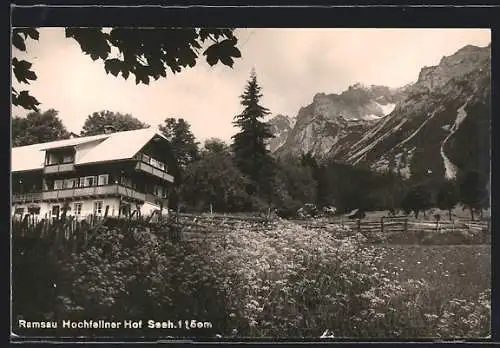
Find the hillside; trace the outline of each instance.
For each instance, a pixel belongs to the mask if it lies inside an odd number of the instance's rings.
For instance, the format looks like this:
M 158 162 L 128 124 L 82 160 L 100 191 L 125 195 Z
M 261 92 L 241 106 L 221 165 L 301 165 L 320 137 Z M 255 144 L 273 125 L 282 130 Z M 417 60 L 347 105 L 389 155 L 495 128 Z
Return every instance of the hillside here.
M 310 152 L 318 157 L 332 158 L 351 165 L 365 164 L 376 170 L 390 169 L 408 177 L 412 173 L 416 175 L 436 175 L 453 178 L 461 171 L 475 170 L 485 175 L 489 173 L 491 73 L 491 56 L 490 47 L 478 47 L 469 45 L 464 47 L 451 56 L 443 57 L 437 66 L 422 68 L 415 84 L 396 89 L 380 86 L 369 86 L 355 85 L 339 95 L 317 94 L 311 104 L 299 110 L 295 126 L 289 133 L 285 142 L 274 153 L 279 156 L 286 154 L 297 155 Z

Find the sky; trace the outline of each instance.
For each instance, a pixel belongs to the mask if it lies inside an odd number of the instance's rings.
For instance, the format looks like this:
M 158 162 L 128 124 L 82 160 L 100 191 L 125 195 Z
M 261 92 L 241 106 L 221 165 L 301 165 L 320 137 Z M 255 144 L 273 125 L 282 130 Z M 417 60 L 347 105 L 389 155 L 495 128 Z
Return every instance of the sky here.
M 230 142 L 231 136 L 237 131 L 232 124 L 233 117 L 241 112 L 240 97 L 253 67 L 263 94 L 261 104 L 269 109 L 273 115 L 282 114 L 295 117 L 301 107 L 309 105 L 316 93 L 340 93 L 355 83 L 385 85 L 391 87 L 399 87 L 416 81 L 421 68 L 438 64 L 441 58 L 452 54 L 465 45 L 487 46 L 491 40 L 490 29 L 308 29 L 304 28 L 282 29 L 248 28 L 235 30 L 242 58 L 236 60 L 233 68 L 219 64 L 211 68 L 204 59 L 200 59 L 195 67 L 145 85 L 136 85 L 134 78 L 125 79 L 106 74 L 103 63 L 83 54 L 77 42 L 64 36 L 64 28 L 41 28 L 39 41 L 28 40 L 27 52 L 20 52 L 13 48 L 12 55 L 33 62 L 32 68 L 39 78 L 29 85 L 13 83 L 14 87 L 26 89 L 40 101 L 42 110 L 55 109 L 59 111 L 59 116 L 68 130 L 78 134 L 87 116 L 96 111 L 107 110 L 129 114 L 153 126 L 161 124 L 168 117 L 183 118 L 190 123 L 192 132 L 200 142 L 215 137 Z M 13 116 L 24 116 L 28 111 L 14 106 Z

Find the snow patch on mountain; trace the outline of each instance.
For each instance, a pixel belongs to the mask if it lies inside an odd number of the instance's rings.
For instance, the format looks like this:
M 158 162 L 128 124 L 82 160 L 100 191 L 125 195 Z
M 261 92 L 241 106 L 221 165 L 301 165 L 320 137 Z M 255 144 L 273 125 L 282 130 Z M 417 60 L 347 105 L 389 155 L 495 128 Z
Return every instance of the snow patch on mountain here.
M 382 110 L 384 115 L 386 116 L 388 115 L 395 109 L 396 105 L 395 103 L 388 103 L 384 105 L 377 102 L 377 104 Z
M 454 135 L 463 121 L 467 116 L 465 109 L 466 103 L 460 107 L 457 111 L 457 116 L 454 124 L 450 128 L 451 132 L 448 135 L 443 141 L 441 145 L 440 152 L 443 162 L 445 169 L 445 178 L 450 180 L 451 179 L 455 179 L 458 171 L 458 169 L 456 165 L 452 163 L 450 159 L 446 155 L 444 149 L 448 140 Z
M 353 164 L 357 164 L 361 161 L 368 151 L 369 151 L 376 146 L 376 145 L 390 136 L 397 130 L 405 123 L 408 121 L 404 119 L 399 122 L 399 123 L 393 130 L 382 135 L 360 150 L 349 157 L 348 160 L 353 162 Z
M 431 116 L 426 119 L 412 134 L 395 146 L 395 148 L 400 147 L 408 142 L 417 135 L 424 126 L 432 119 L 433 119 L 438 112 L 442 111 L 443 110 L 439 109 L 437 110 L 431 114 Z
M 370 115 L 365 115 L 364 118 L 366 120 L 377 120 L 381 118 L 381 117 L 374 114 L 368 114 Z

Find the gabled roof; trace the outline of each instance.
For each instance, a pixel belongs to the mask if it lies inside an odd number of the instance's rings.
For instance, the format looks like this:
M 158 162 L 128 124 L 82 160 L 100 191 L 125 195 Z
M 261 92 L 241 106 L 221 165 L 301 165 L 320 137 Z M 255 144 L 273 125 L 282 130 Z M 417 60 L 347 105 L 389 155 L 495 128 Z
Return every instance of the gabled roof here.
M 131 159 L 151 140 L 156 136 L 167 139 L 154 128 L 144 129 L 92 136 L 75 138 L 12 148 L 11 172 L 14 172 L 43 169 L 44 165 L 46 150 L 75 146 L 77 153 L 75 165 L 79 165 L 118 160 Z M 81 152 L 79 157 L 78 152 L 80 147 L 86 147 L 86 150 Z

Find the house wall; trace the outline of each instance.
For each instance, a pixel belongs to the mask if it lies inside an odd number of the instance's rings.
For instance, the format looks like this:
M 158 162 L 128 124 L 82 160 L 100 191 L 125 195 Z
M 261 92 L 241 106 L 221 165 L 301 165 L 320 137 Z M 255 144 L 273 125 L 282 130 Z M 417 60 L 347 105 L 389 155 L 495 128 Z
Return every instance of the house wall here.
M 108 215 L 109 217 L 115 216 L 115 217 L 119 216 L 119 210 L 120 202 L 119 198 L 103 198 L 101 199 L 83 199 L 76 201 L 72 201 L 70 204 L 70 209 L 67 213 L 67 216 L 75 216 L 75 203 L 82 203 L 81 212 L 79 216 L 83 218 L 94 213 L 94 203 L 98 201 L 102 201 L 102 207 L 101 216 L 104 216 L 106 206 L 109 206 Z M 28 206 L 32 206 L 31 205 L 40 207 L 40 212 L 37 216 L 41 219 L 44 218 L 48 218 L 52 216 L 52 207 L 58 204 L 61 210 L 63 206 L 63 203 L 55 203 L 41 202 L 34 204 L 14 204 L 12 208 L 12 215 L 14 215 L 17 208 L 24 208 L 23 217 L 27 212 Z
M 158 205 L 153 204 L 149 202 L 146 202 L 142 205 L 141 210 L 141 214 L 144 216 L 149 216 L 151 215 L 153 211 L 161 209 L 160 208 L 160 206 Z
M 92 149 L 99 143 L 105 140 L 101 139 L 99 140 L 85 143 L 75 146 L 76 153 L 75 154 L 75 162 L 79 162 L 84 155 L 86 154 Z
M 104 216 L 106 206 L 109 206 L 108 215 L 110 217 L 119 217 L 119 212 L 120 202 L 119 198 L 105 198 L 101 199 L 83 199 L 70 202 L 70 209 L 66 215 L 69 216 L 75 216 L 75 203 L 82 203 L 81 211 L 79 215 L 80 218 L 84 218 L 90 215 L 94 214 L 94 203 L 98 201 L 102 201 L 102 210 L 100 216 Z M 34 206 L 40 207 L 40 213 L 36 216 L 40 219 L 46 219 L 52 217 L 52 210 L 53 206 L 59 205 L 62 214 L 63 203 L 57 203 L 39 202 L 41 203 L 29 204 L 14 204 L 11 213 L 13 217 L 17 208 L 24 208 L 23 217 L 28 213 L 28 207 L 33 205 Z M 144 216 L 150 216 L 154 210 L 160 210 L 160 206 L 149 202 L 146 202 L 140 206 L 141 214 Z M 136 209 L 136 204 L 131 204 L 132 211 Z M 165 215 L 169 211 L 164 208 Z

